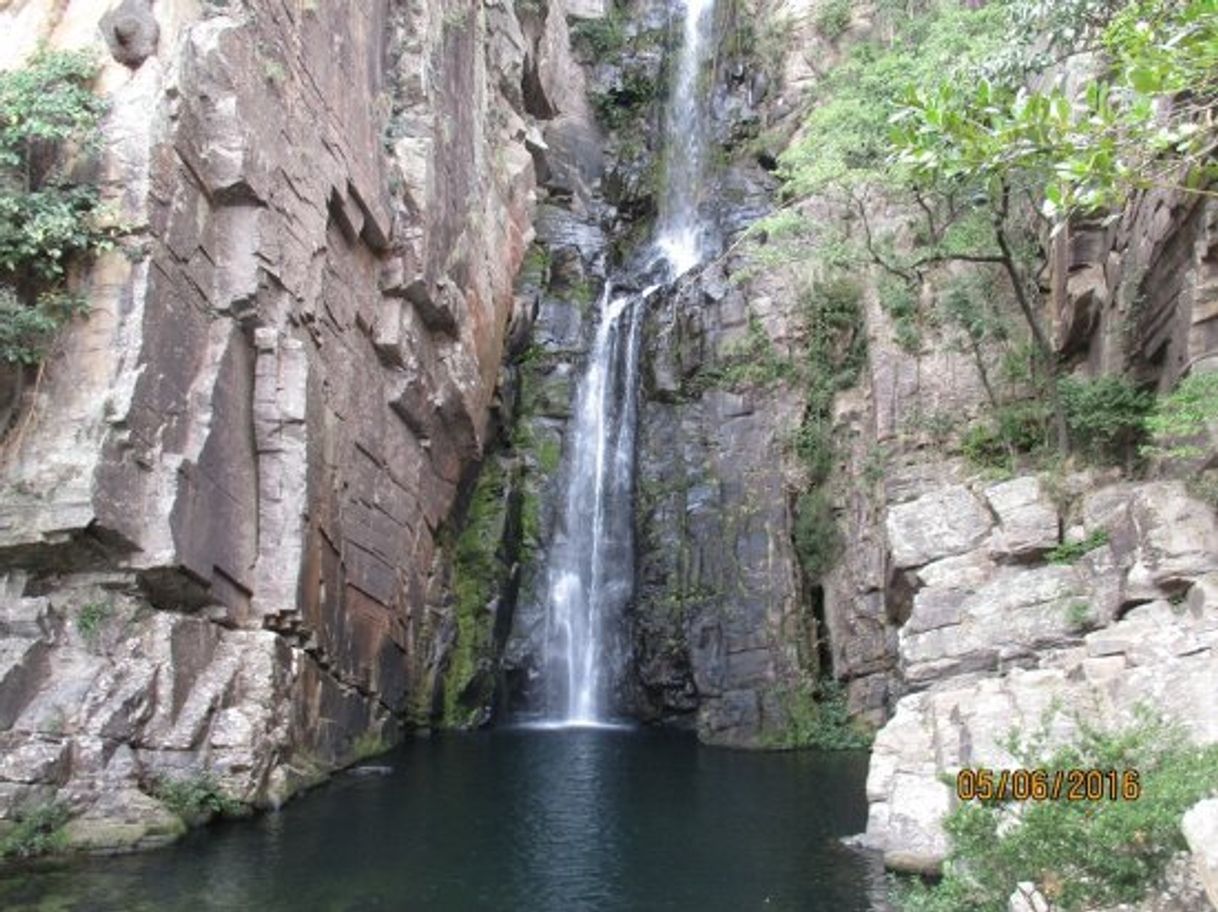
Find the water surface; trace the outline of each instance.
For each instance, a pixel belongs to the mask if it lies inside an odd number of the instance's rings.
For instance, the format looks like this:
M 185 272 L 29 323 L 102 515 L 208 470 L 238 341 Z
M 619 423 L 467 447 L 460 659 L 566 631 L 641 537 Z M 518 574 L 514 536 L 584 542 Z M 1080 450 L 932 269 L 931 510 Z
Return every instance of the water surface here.
M 605 730 L 507 731 L 413 741 L 372 762 L 393 768 L 389 775 L 347 773 L 274 813 L 208 827 L 163 850 L 115 858 L 83 860 L 39 871 L 9 871 L 0 877 L 0 909 L 69 912 L 247 911 L 252 912 L 372 912 L 376 910 L 527 910 L 531 912 L 811 910 L 858 912 L 868 909 L 867 889 L 876 882 L 872 862 L 839 844 L 838 837 L 863 829 L 865 757 L 858 754 L 756 754 L 707 749 L 686 736 Z

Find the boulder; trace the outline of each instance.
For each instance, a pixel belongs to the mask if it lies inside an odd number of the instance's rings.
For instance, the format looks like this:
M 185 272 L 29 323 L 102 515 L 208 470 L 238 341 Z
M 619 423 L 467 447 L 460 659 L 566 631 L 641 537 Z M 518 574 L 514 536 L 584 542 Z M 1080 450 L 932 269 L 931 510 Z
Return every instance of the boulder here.
M 894 566 L 899 569 L 919 567 L 944 558 L 961 554 L 976 547 L 989 535 L 994 522 L 988 510 L 968 488 L 962 485 L 951 485 L 935 489 L 910 502 L 891 507 L 886 520 L 887 533 Z
M 115 60 L 133 69 L 138 67 L 156 52 L 161 30 L 152 11 L 152 0 L 123 0 L 120 4 L 105 14 L 100 21 L 100 27 L 109 49 Z
M 1130 596 L 1152 598 L 1181 591 L 1194 579 L 1218 570 L 1218 526 L 1213 509 L 1189 496 L 1182 482 L 1158 482 L 1139 487 L 1130 504 L 1130 513 L 1137 535 L 1137 549 L 1134 563 L 1129 572 L 1127 591 Z
M 999 522 L 990 539 L 989 550 L 995 557 L 1020 559 L 1046 552 L 1058 544 L 1059 518 L 1055 507 L 1045 494 L 1038 478 L 1034 476 L 1026 476 L 986 488 L 985 495 Z
M 1181 828 L 1193 854 L 1196 870 L 1211 904 L 1214 908 L 1218 910 L 1218 798 L 1211 798 L 1197 804 L 1184 815 Z

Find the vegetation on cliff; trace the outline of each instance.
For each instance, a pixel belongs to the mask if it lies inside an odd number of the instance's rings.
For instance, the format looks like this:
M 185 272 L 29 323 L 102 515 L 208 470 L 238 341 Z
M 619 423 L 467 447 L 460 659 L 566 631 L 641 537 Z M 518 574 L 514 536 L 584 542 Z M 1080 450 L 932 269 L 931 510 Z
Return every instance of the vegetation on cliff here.
M 1067 800 L 965 802 L 945 821 L 952 845 L 943 880 L 932 886 L 916 884 L 902 891 L 902 906 L 913 912 L 1004 912 L 1018 883 L 1031 881 L 1057 909 L 1070 910 L 1136 901 L 1160 878 L 1173 855 L 1187 847 L 1179 825 L 1185 811 L 1211 792 L 1218 777 L 1218 746 L 1192 747 L 1181 731 L 1143 711 L 1135 725 L 1119 731 L 1100 731 L 1080 721 L 1075 741 L 1048 753 L 1039 747 L 1044 736 L 1021 743 L 1017 735 L 1012 740 L 1013 751 L 1024 768 L 1050 770 L 1108 770 L 1137 772 L 1138 798 L 1071 801 Z
M 893 9 L 881 4 L 890 37 L 860 44 L 826 77 L 799 137 L 781 158 L 791 200 L 814 194 L 840 197 L 861 223 L 862 233 L 846 253 L 854 262 L 878 267 L 885 275 L 881 298 L 910 350 L 917 348 L 917 301 L 934 268 L 950 263 L 972 264 L 976 272 L 967 279 L 954 278 L 937 297 L 947 323 L 956 326 L 974 351 L 995 419 L 973 439 L 971 451 L 991 463 L 1041 449 L 1048 433 L 1060 454 L 1072 449 L 1093 461 L 1131 465 L 1144 439 L 1143 421 L 1153 404 L 1147 395 L 1120 378 L 1065 379 L 1043 317 L 1044 303 L 1037 279 L 1045 264 L 1044 238 L 1073 218 L 1109 214 L 1131 190 L 1168 186 L 1201 193 L 1213 174 L 1212 64 L 1218 52 L 1218 13 L 1206 2 L 1170 3 L 1152 0 L 1132 4 L 1087 0 L 1055 4 L 1010 0 L 973 10 L 956 3 L 932 3 Z M 1001 396 L 980 351 L 994 343 L 1024 354 L 1011 360 L 1013 395 Z M 911 221 L 903 232 L 880 231 L 872 211 L 877 196 L 907 202 Z M 1065 88 L 1054 73 L 1094 72 L 1081 90 Z M 1015 303 L 1016 323 L 994 303 L 1005 299 Z M 1097 66 L 1086 56 L 1098 52 L 1105 63 Z M 1032 370 L 1018 377 L 1020 361 Z M 1048 88 L 1027 89 L 1036 80 Z
M 70 168 L 71 153 L 88 153 L 99 143 L 99 124 L 106 105 L 89 90 L 98 66 L 88 53 L 41 50 L 22 69 L 0 73 L 0 360 L 15 364 L 36 364 L 60 326 L 88 308 L 82 296 L 70 291 L 67 273 L 72 257 L 99 251 L 113 244 L 117 230 L 103 221 L 98 186 L 78 174 L 83 167 Z

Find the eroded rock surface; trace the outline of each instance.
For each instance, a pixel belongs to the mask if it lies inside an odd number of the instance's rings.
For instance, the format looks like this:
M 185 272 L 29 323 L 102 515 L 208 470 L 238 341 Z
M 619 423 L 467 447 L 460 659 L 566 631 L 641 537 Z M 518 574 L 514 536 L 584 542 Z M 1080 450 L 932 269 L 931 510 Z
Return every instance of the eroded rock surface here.
M 515 300 L 512 281 L 533 233 L 536 168 L 527 140 L 553 118 L 586 121 L 580 72 L 569 61 L 563 8 L 536 3 L 518 17 L 509 6 L 321 2 L 306 4 L 231 3 L 200 18 L 183 4 L 124 1 L 90 30 L 76 27 L 83 13 L 39 18 L 29 2 L 0 11 L 0 27 L 37 26 L 56 44 L 108 39 L 119 61 L 102 73 L 112 104 L 101 171 L 108 195 L 138 230 L 123 252 L 105 257 L 85 277 L 93 314 L 67 334 L 8 441 L 0 481 L 0 572 L 8 579 L 0 605 L 0 725 L 5 743 L 0 771 L 0 818 L 57 799 L 76 814 L 69 836 L 93 849 L 141 843 L 173 834 L 176 820 L 155 797 L 157 780 L 210 775 L 231 798 L 266 805 L 430 718 L 451 644 L 452 606 L 439 536 L 485 447 Z

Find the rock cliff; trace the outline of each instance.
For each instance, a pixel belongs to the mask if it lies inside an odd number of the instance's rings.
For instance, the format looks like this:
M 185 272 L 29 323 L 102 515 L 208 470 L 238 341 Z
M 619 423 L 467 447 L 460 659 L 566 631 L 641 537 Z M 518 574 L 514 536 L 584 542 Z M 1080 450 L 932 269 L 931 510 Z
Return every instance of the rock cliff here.
M 542 125 L 586 120 L 581 75 L 568 59 L 565 12 L 555 4 L 374 2 L 208 3 L 16 2 L 0 8 L 5 66 L 16 66 L 36 41 L 95 48 L 107 59 L 98 85 L 110 102 L 100 173 L 107 198 L 131 229 L 121 251 L 103 257 L 75 279 L 92 305 L 88 318 L 72 326 L 13 409 L 0 476 L 0 656 L 0 817 L 55 799 L 71 806 L 73 844 L 101 847 L 142 843 L 174 831 L 179 824 L 154 796 L 165 782 L 207 774 L 232 799 L 268 805 L 431 717 L 447 658 L 441 631 L 454 622 L 443 534 L 484 451 L 515 300 L 512 281 L 532 237 L 537 178 L 530 144 Z

